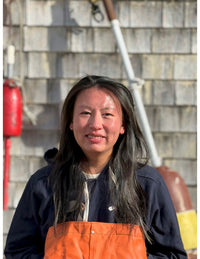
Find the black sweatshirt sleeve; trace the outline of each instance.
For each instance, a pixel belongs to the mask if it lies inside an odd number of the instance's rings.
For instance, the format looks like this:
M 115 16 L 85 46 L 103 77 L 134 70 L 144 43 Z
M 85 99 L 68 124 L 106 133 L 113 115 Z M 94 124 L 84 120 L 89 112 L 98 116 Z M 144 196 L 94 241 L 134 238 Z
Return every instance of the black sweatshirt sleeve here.
M 183 247 L 178 224 L 177 219 L 176 213 L 169 193 L 165 183 L 161 175 L 154 169 L 150 167 L 146 167 L 146 168 L 140 171 L 138 179 L 141 184 L 147 195 L 148 204 L 147 217 L 147 224 L 149 228 L 150 232 L 151 242 L 146 241 L 148 259 L 157 258 L 185 259 L 187 256 Z
M 51 224 L 51 220 L 48 219 L 49 215 L 44 215 L 49 209 L 49 205 L 50 197 L 48 192 L 47 183 L 47 177 L 43 174 L 46 170 L 42 170 L 38 172 L 31 177 L 26 186 L 17 208 L 12 221 L 8 235 L 5 248 L 5 255 L 7 259 L 23 259 L 27 258 L 32 259 L 39 259 L 43 258 L 46 233 L 48 229 Z M 42 219 L 45 218 L 45 225 Z

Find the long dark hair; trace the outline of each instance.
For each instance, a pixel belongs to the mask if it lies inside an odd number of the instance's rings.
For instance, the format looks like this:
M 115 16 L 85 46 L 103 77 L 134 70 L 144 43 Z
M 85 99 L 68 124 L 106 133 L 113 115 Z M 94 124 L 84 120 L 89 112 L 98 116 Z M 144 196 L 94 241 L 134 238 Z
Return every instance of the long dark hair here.
M 114 173 L 117 183 L 109 185 L 112 202 L 116 209 L 115 217 L 115 221 L 119 223 L 127 223 L 140 225 L 145 232 L 145 199 L 141 188 L 136 179 L 136 170 L 141 166 L 147 163 L 148 152 L 146 144 L 137 121 L 132 96 L 127 87 L 120 83 L 110 79 L 110 78 L 93 75 L 84 77 L 73 86 L 66 98 L 63 107 L 61 117 L 61 132 L 59 149 L 56 157 L 55 166 L 50 176 L 50 182 L 53 192 L 55 211 L 55 224 L 71 220 L 76 220 L 81 209 L 81 201 L 83 190 L 84 179 L 80 171 L 80 162 L 85 158 L 84 154 L 74 138 L 73 131 L 69 129 L 73 116 L 73 112 L 76 99 L 80 92 L 92 87 L 104 88 L 112 92 L 118 99 L 121 105 L 123 117 L 123 124 L 125 127 L 125 133 L 119 137 L 113 149 L 113 153 L 108 165 Z M 68 204 L 73 200 L 73 206 Z

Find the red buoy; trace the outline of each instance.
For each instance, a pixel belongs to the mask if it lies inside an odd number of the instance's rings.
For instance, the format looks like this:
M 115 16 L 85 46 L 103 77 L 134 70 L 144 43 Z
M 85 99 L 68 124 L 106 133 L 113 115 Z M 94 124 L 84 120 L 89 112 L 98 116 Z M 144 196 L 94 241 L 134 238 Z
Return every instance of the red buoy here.
M 8 185 L 9 181 L 9 177 L 10 157 L 10 153 L 11 141 L 10 137 L 14 136 L 18 136 L 21 134 L 22 126 L 22 108 L 23 110 L 22 98 L 20 90 L 12 79 L 6 79 L 3 85 L 3 135 L 5 139 L 4 141 L 5 145 L 4 173 L 3 184 L 3 209 L 7 211 L 8 205 L 8 193 L 9 189 Z

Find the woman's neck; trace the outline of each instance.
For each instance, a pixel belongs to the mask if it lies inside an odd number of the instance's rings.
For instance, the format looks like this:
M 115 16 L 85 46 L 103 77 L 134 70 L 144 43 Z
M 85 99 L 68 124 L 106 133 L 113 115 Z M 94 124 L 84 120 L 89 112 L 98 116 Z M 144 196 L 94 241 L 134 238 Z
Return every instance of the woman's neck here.
M 83 171 L 88 174 L 97 174 L 99 173 L 104 169 L 107 164 L 109 160 L 110 159 L 103 159 L 105 160 L 94 158 L 96 159 L 91 159 L 83 161 L 82 161 L 80 165 L 82 170 Z

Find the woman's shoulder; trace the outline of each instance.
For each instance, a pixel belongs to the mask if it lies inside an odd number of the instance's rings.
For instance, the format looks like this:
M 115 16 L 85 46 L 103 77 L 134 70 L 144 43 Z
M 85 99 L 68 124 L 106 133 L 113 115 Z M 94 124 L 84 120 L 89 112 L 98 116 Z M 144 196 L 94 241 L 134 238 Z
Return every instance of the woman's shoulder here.
M 37 181 L 41 179 L 48 178 L 49 175 L 52 169 L 52 165 L 49 165 L 45 166 L 39 169 L 34 173 L 31 175 L 30 180 L 34 182 L 35 181 Z
M 155 198 L 158 200 L 163 202 L 165 199 L 168 203 L 169 201 L 170 195 L 166 184 L 164 179 L 157 169 L 154 168 L 150 166 L 146 165 L 137 171 L 137 180 L 140 185 L 142 188 L 148 195 L 153 205 L 154 202 L 155 204 Z
M 151 187 L 155 186 L 159 186 L 164 184 L 165 186 L 164 180 L 162 176 L 158 171 L 158 170 L 148 165 L 146 165 L 138 170 L 137 171 L 137 179 L 139 183 L 143 186 L 146 185 L 144 186 L 150 185 Z
M 41 168 L 36 171 L 36 172 L 32 174 L 27 184 L 27 186 L 29 186 L 33 191 L 34 189 L 47 188 L 49 185 L 48 180 L 51 170 L 52 172 L 53 167 L 52 165 L 48 165 L 46 166 Z

